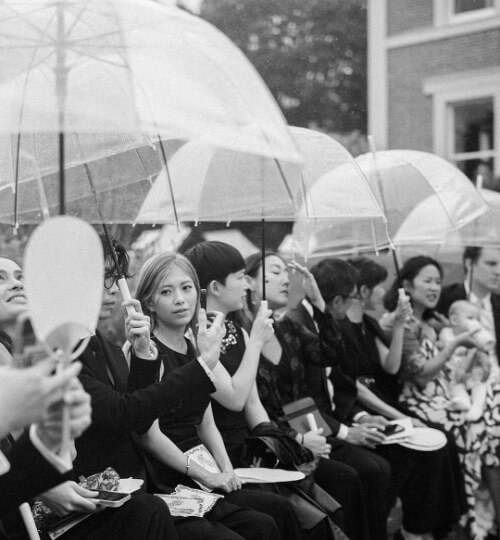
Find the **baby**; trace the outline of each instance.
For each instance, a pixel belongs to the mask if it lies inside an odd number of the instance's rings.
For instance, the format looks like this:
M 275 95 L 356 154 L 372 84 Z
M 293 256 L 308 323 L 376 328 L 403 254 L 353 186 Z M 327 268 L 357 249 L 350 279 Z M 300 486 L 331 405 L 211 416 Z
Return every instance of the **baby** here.
M 481 327 L 479 320 L 480 314 L 479 308 L 464 300 L 457 300 L 450 306 L 448 315 L 451 326 L 442 330 L 440 334 L 440 340 L 443 345 L 447 345 L 458 334 L 474 331 L 472 336 L 476 341 L 480 349 L 461 347 L 457 348 L 447 364 L 451 382 L 452 405 L 455 410 L 466 411 L 466 420 L 473 422 L 479 420 L 483 413 L 486 397 L 487 388 L 486 383 L 491 371 L 491 365 L 488 353 L 495 345 L 495 341 L 492 335 Z

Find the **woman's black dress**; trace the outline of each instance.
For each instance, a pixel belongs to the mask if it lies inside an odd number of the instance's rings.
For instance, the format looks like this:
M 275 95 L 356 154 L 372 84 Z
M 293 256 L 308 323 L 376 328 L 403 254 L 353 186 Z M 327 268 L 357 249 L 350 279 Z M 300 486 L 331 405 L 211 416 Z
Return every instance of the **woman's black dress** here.
M 274 494 L 250 489 L 242 489 L 228 493 L 224 493 L 224 501 L 232 507 L 236 505 L 243 508 L 245 512 L 253 514 L 255 521 L 249 530 L 242 532 L 243 526 L 238 523 L 238 532 L 246 538 L 254 538 L 259 540 L 258 525 L 262 518 L 271 516 L 275 524 L 274 536 L 279 539 L 284 532 L 290 534 L 291 538 L 301 537 L 291 533 L 298 525 L 290 507 L 282 498 Z M 161 431 L 175 443 L 182 451 L 186 451 L 202 443 L 197 433 L 197 429 L 210 402 L 210 395 L 199 395 L 197 400 L 192 400 L 158 419 Z M 172 350 L 156 339 L 154 339 L 159 351 L 159 357 L 164 369 L 164 375 L 173 371 L 197 357 L 191 342 L 186 340 L 188 348 L 186 355 Z M 151 461 L 154 471 L 155 480 L 163 484 L 174 486 L 180 483 L 194 487 L 200 487 L 187 476 L 174 470 L 152 457 Z M 235 526 L 231 526 L 224 524 L 234 530 Z M 188 386 L 185 391 L 190 392 Z

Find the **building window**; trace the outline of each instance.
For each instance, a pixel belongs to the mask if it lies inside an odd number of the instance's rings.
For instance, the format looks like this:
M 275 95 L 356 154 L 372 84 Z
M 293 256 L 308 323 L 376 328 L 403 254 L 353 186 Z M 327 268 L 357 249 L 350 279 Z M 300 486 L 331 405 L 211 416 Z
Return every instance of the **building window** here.
M 464 101 L 449 104 L 451 119 L 450 126 L 452 130 L 449 139 L 450 147 L 449 157 L 470 179 L 475 180 L 480 173 L 485 187 L 491 187 L 493 179 L 495 149 L 494 130 L 494 99 L 490 97 L 476 100 Z
M 493 17 L 500 13 L 500 0 L 433 0 L 434 21 L 436 26 L 444 26 L 468 23 Z
M 452 7 L 454 14 L 458 14 L 476 11 L 493 7 L 493 0 L 454 0 Z
M 433 106 L 433 145 L 435 153 L 449 160 L 459 168 L 473 181 L 477 180 L 478 175 L 482 175 L 483 187 L 500 191 L 500 72 L 498 68 L 486 69 L 432 77 L 424 81 L 423 88 L 424 94 L 432 98 Z

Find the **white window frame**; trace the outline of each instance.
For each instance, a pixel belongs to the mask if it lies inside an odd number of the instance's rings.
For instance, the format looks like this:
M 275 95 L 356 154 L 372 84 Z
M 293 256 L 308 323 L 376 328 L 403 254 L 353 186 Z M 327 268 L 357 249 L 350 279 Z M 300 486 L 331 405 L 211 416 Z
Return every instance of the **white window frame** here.
M 433 145 L 434 153 L 452 162 L 461 161 L 468 159 L 494 159 L 494 169 L 493 173 L 495 177 L 500 176 L 500 68 L 435 77 L 424 81 L 423 90 L 425 95 L 431 96 L 433 101 Z M 479 100 L 489 98 L 493 99 L 494 131 L 494 149 L 485 151 L 461 153 L 454 153 L 454 118 L 452 107 L 455 103 Z
M 433 6 L 434 14 L 434 23 L 437 27 L 449 25 L 454 25 L 468 23 L 496 16 L 500 13 L 500 0 L 493 0 L 493 6 L 456 14 L 454 11 L 455 4 L 455 0 L 434 0 Z

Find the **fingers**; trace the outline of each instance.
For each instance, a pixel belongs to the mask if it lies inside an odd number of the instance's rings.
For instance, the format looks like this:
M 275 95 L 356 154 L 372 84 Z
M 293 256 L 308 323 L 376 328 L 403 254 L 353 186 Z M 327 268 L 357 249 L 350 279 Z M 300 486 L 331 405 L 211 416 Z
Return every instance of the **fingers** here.
M 25 373 L 33 373 L 37 377 L 43 377 L 50 376 L 53 372 L 58 363 L 58 359 L 53 356 L 45 359 L 37 363 L 33 366 L 27 369 Z
M 222 312 L 214 311 L 209 312 L 216 315 L 212 322 L 212 327 L 216 327 L 220 329 L 223 327 L 224 323 L 224 315 Z
M 80 372 L 82 368 L 82 364 L 77 361 L 70 364 L 51 377 L 47 379 L 46 392 L 50 393 L 57 389 L 63 389 L 68 386 L 72 379 L 77 377 Z
M 132 307 L 136 312 L 141 314 L 143 313 L 142 308 L 141 302 L 139 300 L 135 299 L 128 299 L 130 300 L 125 300 L 121 305 L 124 310 L 128 313 L 128 312 L 131 311 L 126 309 Z
M 304 266 L 301 265 L 294 260 L 292 260 L 288 265 L 292 270 L 296 270 L 300 272 L 302 274 L 307 277 L 310 273 L 308 269 Z
M 98 495 L 97 491 L 94 491 L 81 486 L 75 482 L 72 487 L 77 494 L 83 497 L 90 498 L 94 498 Z
M 198 313 L 198 318 L 199 330 L 205 330 L 207 326 L 207 314 L 205 309 L 201 307 Z

